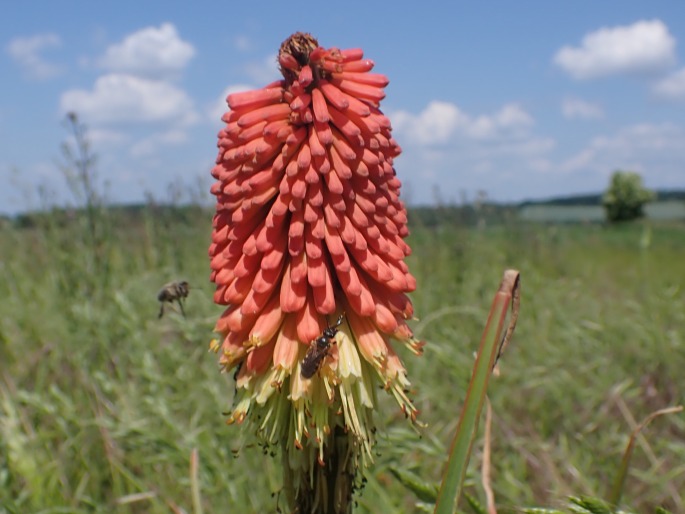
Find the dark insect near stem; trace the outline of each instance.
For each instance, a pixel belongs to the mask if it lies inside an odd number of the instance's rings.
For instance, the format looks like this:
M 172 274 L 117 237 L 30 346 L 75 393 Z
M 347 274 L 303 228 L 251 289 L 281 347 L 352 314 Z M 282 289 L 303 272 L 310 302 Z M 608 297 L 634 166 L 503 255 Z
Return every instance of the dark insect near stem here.
M 185 314 L 183 306 L 183 300 L 189 295 L 189 285 L 187 281 L 175 281 L 164 285 L 159 291 L 157 295 L 157 299 L 161 303 L 158 318 L 163 318 L 165 302 L 172 303 L 177 300 L 182 314 L 185 318 Z
M 311 378 L 319 369 L 324 359 L 328 354 L 331 344 L 335 344 L 335 337 L 338 331 L 337 327 L 341 326 L 344 315 L 344 312 L 338 319 L 335 325 L 329 326 L 325 329 L 320 337 L 312 341 L 301 365 L 301 376 L 306 379 Z
M 234 381 L 238 382 L 237 381 L 238 377 L 244 361 L 240 361 L 237 365 L 233 376 Z

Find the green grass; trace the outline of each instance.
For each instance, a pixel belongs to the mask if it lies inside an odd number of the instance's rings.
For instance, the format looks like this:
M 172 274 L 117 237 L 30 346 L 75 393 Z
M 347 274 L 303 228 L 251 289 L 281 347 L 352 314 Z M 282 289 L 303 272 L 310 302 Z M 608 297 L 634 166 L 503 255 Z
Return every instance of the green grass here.
M 204 512 L 275 512 L 281 478 L 279 461 L 253 446 L 239 428 L 225 425 L 222 413 L 230 405 L 233 391 L 231 376 L 219 374 L 215 355 L 207 352 L 213 324 L 222 309 L 212 303 L 207 260 L 211 213 L 192 211 L 183 215 L 149 209 L 124 222 L 105 212 L 98 219 L 104 236 L 93 244 L 77 220 L 61 223 L 46 221 L 22 230 L 4 226 L 0 235 L 0 512 L 149 513 L 194 512 L 192 487 L 196 485 Z M 402 352 L 426 427 L 419 438 L 404 420 L 394 401 L 381 393 L 379 452 L 355 512 L 415 512 L 417 499 L 398 482 L 391 469 L 410 470 L 427 482 L 438 483 L 470 374 L 486 315 L 504 268 L 513 266 L 522 272 L 521 314 L 514 339 L 489 390 L 493 406 L 493 483 L 500 513 L 521 506 L 561 506 L 569 495 L 607 495 L 633 426 L 655 409 L 684 403 L 685 334 L 685 227 L 681 224 L 654 226 L 649 233 L 639 224 L 619 227 L 511 225 L 477 230 L 444 224 L 434 228 L 412 226 L 410 267 L 420 284 L 412 296 L 419 321 L 414 324 L 417 334 L 429 342 L 421 359 Z M 622 501 L 641 513 L 662 504 L 675 512 L 685 511 L 685 416 L 675 415 L 653 421 L 636 449 Z M 192 284 L 184 318 L 171 310 L 159 321 L 156 293 L 161 284 L 181 277 Z M 483 498 L 477 474 L 481 448 L 477 445 L 467 492 Z M 199 471 L 195 485 L 190 470 L 191 452 L 198 449 Z

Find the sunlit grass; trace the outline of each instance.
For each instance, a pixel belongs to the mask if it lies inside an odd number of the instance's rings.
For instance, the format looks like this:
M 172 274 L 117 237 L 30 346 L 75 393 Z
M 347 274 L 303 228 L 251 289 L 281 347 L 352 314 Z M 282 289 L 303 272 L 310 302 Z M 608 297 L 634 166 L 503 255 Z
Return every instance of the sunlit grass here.
M 194 209 L 179 215 L 151 208 L 123 221 L 106 212 L 99 221 L 108 227 L 106 245 L 96 249 L 84 238 L 78 221 L 46 222 L 30 229 L 1 228 L 0 239 L 0 512 L 193 512 L 193 490 L 206 512 L 275 512 L 281 472 L 278 462 L 251 446 L 236 427 L 225 426 L 223 412 L 231 405 L 232 377 L 219 374 L 215 356 L 207 352 L 213 324 L 221 309 L 212 303 L 207 259 L 211 214 Z M 413 327 L 429 343 L 422 358 L 404 355 L 422 420 L 428 425 L 419 439 L 390 399 L 381 394 L 383 426 L 374 466 L 356 512 L 415 512 L 417 498 L 400 484 L 390 469 L 407 469 L 428 483 L 437 484 L 457 420 L 454 409 L 462 401 L 494 290 L 505 267 L 519 268 L 522 279 L 521 315 L 514 339 L 501 365 L 501 376 L 491 381 L 489 394 L 494 408 L 492 473 L 495 497 L 501 512 L 520 506 L 560 506 L 570 494 L 607 496 L 633 425 L 652 411 L 684 402 L 685 230 L 682 225 L 654 226 L 647 239 L 641 224 L 623 227 L 510 225 L 476 230 L 445 224 L 433 229 L 412 225 L 410 266 L 420 286 L 412 296 L 418 318 Z M 623 496 L 624 503 L 643 513 L 659 504 L 682 512 L 685 481 L 685 416 L 676 415 L 654 421 L 639 439 Z M 184 318 L 170 308 L 160 321 L 156 293 L 162 283 L 181 278 L 192 284 Z M 189 460 L 194 449 L 198 451 L 197 480 L 193 483 Z M 94 251 L 100 252 L 107 277 L 92 264 Z M 483 499 L 477 479 L 466 486 L 466 491 Z M 479 442 L 470 465 L 475 474 L 480 458 Z

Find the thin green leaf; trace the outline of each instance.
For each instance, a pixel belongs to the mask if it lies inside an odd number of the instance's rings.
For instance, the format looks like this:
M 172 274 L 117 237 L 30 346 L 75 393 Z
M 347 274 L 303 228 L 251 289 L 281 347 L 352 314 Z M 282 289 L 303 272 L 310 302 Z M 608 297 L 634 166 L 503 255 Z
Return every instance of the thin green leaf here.
M 589 497 L 571 497 L 570 500 L 572 504 L 570 509 L 574 512 L 579 512 L 591 514 L 614 514 L 614 510 L 605 502 L 597 498 Z M 584 510 L 574 510 L 574 506 L 577 506 Z
M 434 504 L 436 500 L 438 492 L 438 487 L 436 484 L 428 483 L 423 480 L 414 473 L 396 468 L 391 466 L 389 469 L 392 474 L 396 477 L 401 484 L 411 491 L 423 502 Z
M 469 505 L 476 514 L 487 514 L 486 510 L 480 502 L 473 496 L 466 492 L 465 491 L 464 495 Z

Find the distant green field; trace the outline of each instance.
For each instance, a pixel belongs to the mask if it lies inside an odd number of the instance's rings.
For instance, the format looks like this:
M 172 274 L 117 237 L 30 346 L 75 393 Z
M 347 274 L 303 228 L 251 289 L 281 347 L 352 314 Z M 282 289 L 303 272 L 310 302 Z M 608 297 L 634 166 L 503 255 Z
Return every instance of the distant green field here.
M 602 222 L 605 218 L 604 209 L 598 205 L 556 205 L 532 204 L 523 206 L 519 212 L 521 220 L 528 221 L 556 223 L 583 222 Z M 668 200 L 649 203 L 645 207 L 645 217 L 651 220 L 660 221 L 685 220 L 685 202 L 678 200 Z
M 207 257 L 212 213 L 198 210 L 182 214 L 149 208 L 124 222 L 100 213 L 94 230 L 79 216 L 57 224 L 46 218 L 30 229 L 0 228 L 0 513 L 199 513 L 191 492 L 195 483 L 204 512 L 275 513 L 281 480 L 278 460 L 251 446 L 239 427 L 225 425 L 222 414 L 232 402 L 232 377 L 219 374 L 215 355 L 207 351 L 213 325 L 222 308 L 212 304 Z M 409 241 L 414 251 L 408 262 L 419 283 L 415 293 L 416 333 L 428 342 L 425 355 L 417 359 L 399 348 L 410 374 L 421 419 L 428 425 L 418 437 L 391 400 L 382 393 L 377 419 L 381 425 L 377 455 L 355 512 L 417 513 L 416 498 L 394 479 L 391 468 L 408 469 L 430 483 L 438 483 L 489 306 L 504 267 L 517 267 L 522 273 L 521 315 L 515 338 L 501 365 L 501 376 L 492 381 L 490 396 L 494 409 L 492 474 L 500 513 L 522 506 L 558 506 L 569 494 L 605 495 L 634 424 L 656 409 L 685 402 L 685 223 L 643 223 L 617 227 L 507 223 L 478 230 L 446 222 L 429 227 L 414 223 Z M 656 419 L 639 440 L 623 500 L 640 513 L 661 505 L 685 513 L 685 415 Z M 191 284 L 185 318 L 172 311 L 159 320 L 156 291 L 163 283 L 183 276 Z M 474 474 L 466 490 L 484 499 L 477 473 L 482 451 L 478 443 L 471 465 Z M 188 467 L 193 448 L 199 452 L 199 475 L 194 483 Z

